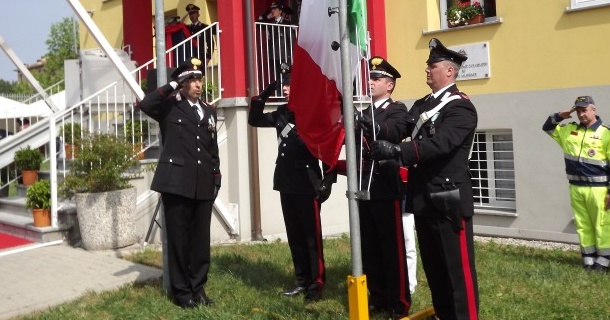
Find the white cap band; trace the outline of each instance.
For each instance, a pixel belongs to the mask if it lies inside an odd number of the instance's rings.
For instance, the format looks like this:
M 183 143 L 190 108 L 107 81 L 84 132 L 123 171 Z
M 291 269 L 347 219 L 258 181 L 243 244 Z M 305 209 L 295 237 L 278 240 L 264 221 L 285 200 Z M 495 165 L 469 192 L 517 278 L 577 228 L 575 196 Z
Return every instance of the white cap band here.
M 202 76 L 202 72 L 199 70 L 188 70 L 183 72 L 178 75 L 178 78 L 185 76 L 189 74 L 192 74 L 196 76 L 199 75 L 201 78 Z

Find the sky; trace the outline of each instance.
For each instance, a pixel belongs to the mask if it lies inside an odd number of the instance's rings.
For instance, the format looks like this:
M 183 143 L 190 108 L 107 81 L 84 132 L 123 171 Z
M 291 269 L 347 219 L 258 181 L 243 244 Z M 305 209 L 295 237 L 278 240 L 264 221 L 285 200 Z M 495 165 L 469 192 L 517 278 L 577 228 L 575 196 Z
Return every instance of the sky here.
M 49 36 L 51 24 L 61 22 L 64 17 L 76 17 L 73 11 L 67 0 L 0 0 L 0 35 L 12 50 L 25 65 L 33 64 L 43 56 L 47 51 L 47 47 L 45 43 Z M 0 49 L 0 79 L 12 82 L 17 80 L 17 74 L 15 71 L 17 68 L 2 49 Z

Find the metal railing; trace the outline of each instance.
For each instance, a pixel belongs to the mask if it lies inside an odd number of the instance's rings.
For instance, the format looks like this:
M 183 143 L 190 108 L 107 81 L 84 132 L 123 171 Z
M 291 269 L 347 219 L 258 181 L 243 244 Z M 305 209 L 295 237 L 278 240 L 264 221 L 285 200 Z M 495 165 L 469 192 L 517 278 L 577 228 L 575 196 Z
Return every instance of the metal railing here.
M 159 129 L 156 121 L 152 121 L 136 108 L 136 96 L 129 91 L 124 80 L 120 79 L 107 85 L 79 102 L 55 114 L 51 115 L 57 127 L 57 132 L 49 132 L 49 122 L 40 117 L 27 118 L 32 125 L 30 129 L 17 132 L 17 119 L 5 119 L 7 127 L 12 125 L 14 135 L 6 139 L 0 140 L 0 153 L 5 161 L 0 164 L 0 190 L 20 177 L 9 159 L 13 159 L 15 151 L 28 144 L 33 148 L 42 147 L 46 150 L 50 141 L 57 141 L 57 165 L 61 175 L 65 175 L 68 160 L 75 155 L 59 147 L 81 139 L 84 135 L 91 133 L 100 133 L 111 134 L 126 140 L 140 155 L 159 143 Z M 220 51 L 220 47 L 215 45 L 219 35 L 218 23 L 214 23 L 187 39 L 166 50 L 167 62 L 168 68 L 175 68 L 180 61 L 179 57 L 186 59 L 186 47 L 196 57 L 203 58 L 207 63 L 203 69 L 206 85 L 202 98 L 212 105 L 222 98 Z M 131 72 L 138 84 L 144 87 L 147 85 L 146 76 L 148 72 L 156 72 L 156 57 Z M 204 54 L 209 52 L 209 57 L 199 57 L 198 43 L 205 45 Z M 52 93 L 57 84 L 47 90 Z M 48 160 L 51 156 L 46 152 L 45 156 Z M 34 132 L 31 128 L 38 128 Z
M 293 64 L 293 47 L 297 44 L 298 32 L 298 26 L 269 23 L 255 22 L 255 52 L 256 94 L 259 94 L 270 83 L 275 80 L 280 81 L 280 67 L 281 63 Z M 354 102 L 359 103 L 371 101 L 368 95 L 368 57 L 361 57 L 362 59 L 354 76 Z M 281 87 L 270 97 L 275 99 L 284 98 Z
M 50 96 L 58 93 L 64 90 L 64 86 L 65 80 L 63 79 L 45 89 L 45 92 Z M 23 103 L 25 104 L 29 104 L 42 100 L 44 100 L 44 98 L 41 94 L 37 93 L 37 94 L 31 96 L 27 99 L 23 100 L 22 104 Z
M 221 48 L 217 45 L 220 33 L 217 21 L 186 39 L 166 50 L 166 65 L 168 69 L 168 76 L 172 69 L 178 67 L 182 62 L 191 57 L 196 57 L 205 63 L 205 67 L 202 71 L 204 77 L 205 87 L 202 99 L 211 104 L 214 104 L 222 98 L 222 88 L 220 52 Z M 132 73 L 138 83 L 142 84 L 149 71 L 157 67 L 157 59 L 155 57 L 143 65 L 139 67 Z M 145 92 L 149 92 L 152 88 L 146 88 Z

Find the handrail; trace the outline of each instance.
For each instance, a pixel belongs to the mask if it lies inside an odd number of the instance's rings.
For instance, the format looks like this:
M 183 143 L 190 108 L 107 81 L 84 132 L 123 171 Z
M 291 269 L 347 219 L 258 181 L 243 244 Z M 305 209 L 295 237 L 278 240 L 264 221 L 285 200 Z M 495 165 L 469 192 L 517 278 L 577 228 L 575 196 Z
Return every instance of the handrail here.
M 65 82 L 65 79 L 63 79 L 48 87 L 44 90 L 47 94 L 52 95 L 53 93 L 53 88 L 59 87 L 61 84 Z M 32 102 L 40 101 L 38 100 L 44 99 L 41 95 L 40 93 L 36 93 L 36 94 L 32 96 L 21 103 L 28 104 L 30 104 L 29 101 L 39 97 L 41 98 L 34 101 Z M 59 91 L 55 92 L 58 93 Z

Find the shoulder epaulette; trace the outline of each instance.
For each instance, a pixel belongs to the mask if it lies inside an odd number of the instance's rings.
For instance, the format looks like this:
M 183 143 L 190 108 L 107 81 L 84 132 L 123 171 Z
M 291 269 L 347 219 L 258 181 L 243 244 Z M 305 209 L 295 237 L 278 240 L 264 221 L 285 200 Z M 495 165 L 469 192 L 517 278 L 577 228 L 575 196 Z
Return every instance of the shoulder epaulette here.
M 470 100 L 468 95 L 463 92 L 459 91 L 457 94 L 463 99 L 468 100 Z
M 610 130 L 610 126 L 605 124 L 602 124 L 602 126 L 609 130 Z

